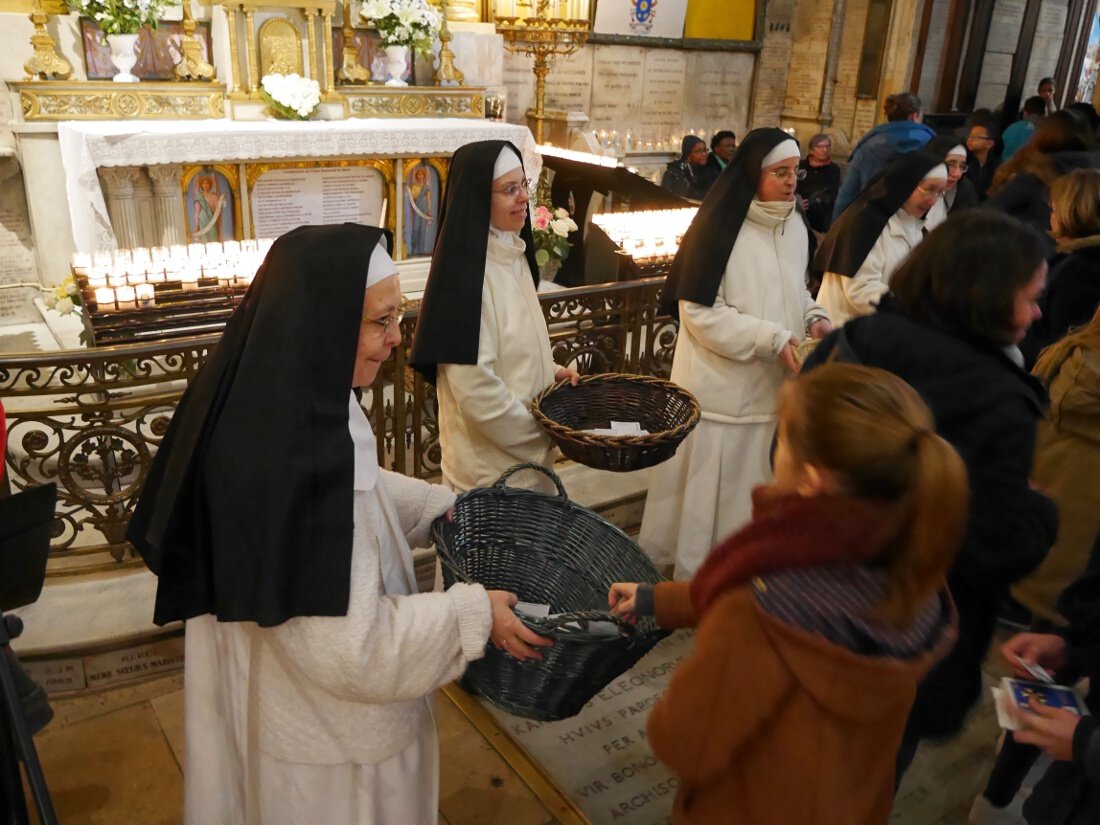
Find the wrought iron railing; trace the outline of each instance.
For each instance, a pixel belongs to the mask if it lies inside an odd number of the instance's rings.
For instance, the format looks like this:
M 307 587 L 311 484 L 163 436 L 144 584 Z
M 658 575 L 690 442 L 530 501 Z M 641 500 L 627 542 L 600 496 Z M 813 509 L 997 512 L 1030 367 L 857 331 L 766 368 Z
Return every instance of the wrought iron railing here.
M 57 516 L 49 570 L 53 575 L 87 572 L 138 563 L 124 533 L 147 473 L 179 398 L 219 338 L 217 334 L 172 341 L 0 358 L 0 393 L 8 415 L 7 481 L 15 490 L 53 481 L 58 484 Z M 658 310 L 657 297 L 663 278 L 569 289 L 540 296 L 556 361 L 586 374 L 607 371 L 669 376 L 677 329 L 676 323 Z M 380 462 L 406 474 L 427 479 L 439 473 L 440 453 L 434 389 L 408 367 L 408 347 L 416 321 L 415 307 L 403 320 L 404 346 L 398 347 L 363 400 L 379 438 Z

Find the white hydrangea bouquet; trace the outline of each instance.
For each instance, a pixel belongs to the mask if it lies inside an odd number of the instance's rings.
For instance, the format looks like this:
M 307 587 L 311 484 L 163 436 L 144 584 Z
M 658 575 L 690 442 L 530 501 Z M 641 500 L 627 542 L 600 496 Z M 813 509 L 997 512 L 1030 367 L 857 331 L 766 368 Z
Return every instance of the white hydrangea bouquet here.
M 360 10 L 360 16 L 374 25 L 379 33 L 384 46 L 408 46 L 422 54 L 430 53 L 433 40 L 441 25 L 441 17 L 439 12 L 425 0 L 363 0 Z
M 156 28 L 167 6 L 178 4 L 172 0 L 66 0 L 69 8 L 96 22 L 105 35 L 126 34 L 136 34 L 146 25 Z
M 268 74 L 263 77 L 261 83 L 261 96 L 274 116 L 280 119 L 295 120 L 308 120 L 319 105 L 321 97 L 319 84 L 315 80 L 302 77 L 296 74 Z

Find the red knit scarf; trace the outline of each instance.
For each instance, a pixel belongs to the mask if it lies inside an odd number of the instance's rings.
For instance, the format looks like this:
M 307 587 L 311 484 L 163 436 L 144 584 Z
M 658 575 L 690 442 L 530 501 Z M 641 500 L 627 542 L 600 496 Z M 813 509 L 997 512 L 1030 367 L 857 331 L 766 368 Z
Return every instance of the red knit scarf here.
M 753 520 L 713 549 L 691 582 L 690 593 L 697 616 L 701 616 L 708 606 L 726 590 L 743 584 L 755 577 L 777 571 L 849 563 L 869 563 L 875 561 L 899 532 L 902 518 L 898 504 L 874 502 L 845 496 L 828 495 L 809 498 L 779 493 L 766 485 L 753 491 Z

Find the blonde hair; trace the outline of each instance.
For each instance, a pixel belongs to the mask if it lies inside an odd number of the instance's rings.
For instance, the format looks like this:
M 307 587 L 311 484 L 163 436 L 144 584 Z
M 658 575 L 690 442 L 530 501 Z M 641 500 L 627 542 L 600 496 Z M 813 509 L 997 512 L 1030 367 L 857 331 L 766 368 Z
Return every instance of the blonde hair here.
M 1100 169 L 1090 168 L 1080 168 L 1056 179 L 1050 187 L 1050 198 L 1053 209 L 1057 214 L 1062 233 L 1066 238 L 1081 238 L 1100 234 Z
M 954 449 L 934 432 L 934 417 L 916 392 L 901 379 L 881 369 L 830 362 L 787 383 L 780 393 L 780 415 L 788 448 L 795 459 L 827 469 L 836 476 L 845 494 L 861 499 L 896 504 L 899 509 L 899 530 L 877 561 L 887 572 L 887 591 L 876 612 L 879 618 L 899 627 L 909 623 L 928 599 L 938 590 L 957 553 L 966 529 L 969 493 L 965 465 Z
M 1060 340 L 1042 350 L 1033 368 L 1032 372 L 1048 387 L 1059 372 L 1067 359 L 1078 349 L 1082 349 L 1100 352 L 1100 309 L 1099 307 L 1090 322 L 1075 329 Z

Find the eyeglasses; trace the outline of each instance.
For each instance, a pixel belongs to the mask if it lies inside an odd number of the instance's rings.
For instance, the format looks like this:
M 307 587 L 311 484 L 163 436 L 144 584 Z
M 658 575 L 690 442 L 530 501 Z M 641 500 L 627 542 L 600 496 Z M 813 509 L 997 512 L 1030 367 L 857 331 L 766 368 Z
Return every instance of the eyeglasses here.
M 381 328 L 381 332 L 375 333 L 383 336 L 388 334 L 393 330 L 399 327 L 405 315 L 405 311 L 402 309 L 382 319 L 365 318 L 364 320 Z
M 945 165 L 949 171 L 956 171 L 961 173 L 965 173 L 969 166 L 963 162 L 946 162 Z
M 512 184 L 502 189 L 496 189 L 492 190 L 494 193 L 504 195 L 510 198 L 514 198 L 518 196 L 521 191 L 529 194 L 534 182 L 530 180 L 524 180 Z
M 806 170 L 800 167 L 792 169 L 788 166 L 773 170 L 768 170 L 768 174 L 775 176 L 779 181 L 789 181 L 792 177 L 800 182 L 805 179 L 807 174 Z

